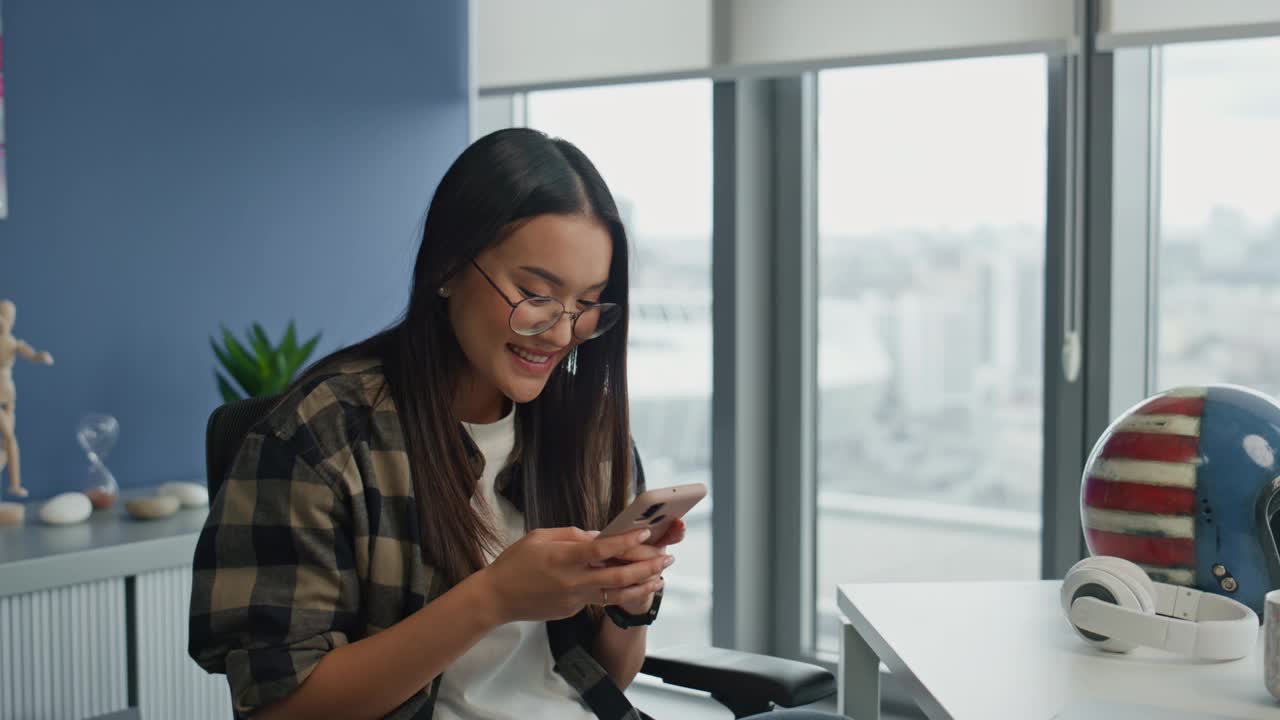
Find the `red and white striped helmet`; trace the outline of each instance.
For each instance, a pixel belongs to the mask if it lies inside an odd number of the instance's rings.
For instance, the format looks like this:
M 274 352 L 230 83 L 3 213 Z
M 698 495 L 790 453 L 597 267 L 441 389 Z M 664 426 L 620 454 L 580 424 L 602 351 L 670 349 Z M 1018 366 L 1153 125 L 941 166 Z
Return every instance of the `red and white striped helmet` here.
M 1090 553 L 1121 557 L 1141 565 L 1153 580 L 1192 587 L 1233 597 L 1261 613 L 1265 593 L 1280 586 L 1280 404 L 1268 396 L 1237 386 L 1218 385 L 1175 389 L 1150 398 L 1123 414 L 1101 435 L 1086 464 L 1081 492 L 1081 518 Z

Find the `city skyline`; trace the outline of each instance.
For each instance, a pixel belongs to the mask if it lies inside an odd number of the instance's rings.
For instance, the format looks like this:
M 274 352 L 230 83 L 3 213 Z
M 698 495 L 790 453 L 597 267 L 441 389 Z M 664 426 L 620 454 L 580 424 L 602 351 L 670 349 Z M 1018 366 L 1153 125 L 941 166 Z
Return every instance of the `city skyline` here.
M 1030 578 L 1038 576 L 1042 475 L 1047 63 L 1041 55 L 831 70 L 819 74 L 818 163 L 818 585 L 868 578 L 908 580 Z M 1258 330 L 1258 320 L 1280 310 L 1280 290 L 1271 290 L 1280 267 L 1280 141 L 1271 129 L 1280 121 L 1280 93 L 1265 71 L 1280 65 L 1280 39 L 1170 47 L 1164 50 L 1160 145 L 1157 384 L 1230 381 L 1280 393 L 1267 371 L 1280 362 L 1280 340 Z M 711 481 L 711 82 L 692 80 L 533 93 L 528 96 L 528 124 L 572 140 L 591 158 L 614 191 L 634 242 L 632 332 L 629 364 L 633 428 L 652 483 Z M 708 632 L 711 517 L 692 516 L 679 573 L 671 575 L 672 615 L 654 641 L 686 641 Z M 837 622 L 829 596 L 818 599 L 820 646 L 831 647 Z M 869 541 L 877 544 L 875 553 L 846 552 Z

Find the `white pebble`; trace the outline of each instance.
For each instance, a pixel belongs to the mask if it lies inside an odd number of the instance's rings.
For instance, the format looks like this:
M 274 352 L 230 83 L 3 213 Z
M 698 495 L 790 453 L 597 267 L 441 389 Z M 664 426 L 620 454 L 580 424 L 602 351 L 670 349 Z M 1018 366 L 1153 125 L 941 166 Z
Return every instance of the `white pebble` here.
M 39 511 L 39 517 L 43 522 L 53 525 L 69 525 L 83 522 L 88 519 L 92 512 L 92 504 L 87 496 L 79 492 L 69 492 L 57 495 L 45 503 Z
M 191 508 L 208 506 L 209 501 L 208 490 L 204 485 L 193 482 L 169 482 L 161 485 L 158 489 L 158 494 L 162 496 L 172 496 L 177 498 L 183 507 Z
M 10 527 L 19 526 L 23 524 L 25 513 L 25 506 L 19 503 L 5 502 L 0 502 L 0 527 Z
M 153 497 L 136 498 L 125 502 L 125 510 L 133 517 L 140 520 L 158 519 L 174 514 L 179 508 L 179 499 L 173 496 L 157 496 Z

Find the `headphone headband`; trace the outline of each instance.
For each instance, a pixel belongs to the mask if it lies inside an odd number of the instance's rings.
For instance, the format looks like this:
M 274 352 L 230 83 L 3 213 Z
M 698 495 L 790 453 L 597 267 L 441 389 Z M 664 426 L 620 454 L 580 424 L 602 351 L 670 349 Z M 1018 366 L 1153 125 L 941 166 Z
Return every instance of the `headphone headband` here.
M 1191 588 L 1147 581 L 1154 594 L 1145 587 L 1137 586 L 1121 574 L 1135 570 L 1147 577 L 1137 565 L 1115 567 L 1116 558 L 1088 558 L 1071 569 L 1063 581 L 1062 602 L 1070 623 L 1086 640 L 1107 650 L 1123 651 L 1135 646 L 1147 646 L 1204 659 L 1227 660 L 1245 657 L 1253 650 L 1257 639 L 1258 617 L 1250 608 L 1235 600 Z M 1141 607 L 1144 598 L 1155 613 Z

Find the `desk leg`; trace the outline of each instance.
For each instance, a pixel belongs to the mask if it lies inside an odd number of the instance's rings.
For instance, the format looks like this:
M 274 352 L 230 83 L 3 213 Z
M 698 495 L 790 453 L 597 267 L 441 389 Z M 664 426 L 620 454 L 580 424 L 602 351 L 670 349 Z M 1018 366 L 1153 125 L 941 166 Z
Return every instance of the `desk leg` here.
M 838 707 L 840 712 L 853 720 L 880 720 L 880 659 L 849 622 L 843 622 L 840 649 L 838 688 Z

